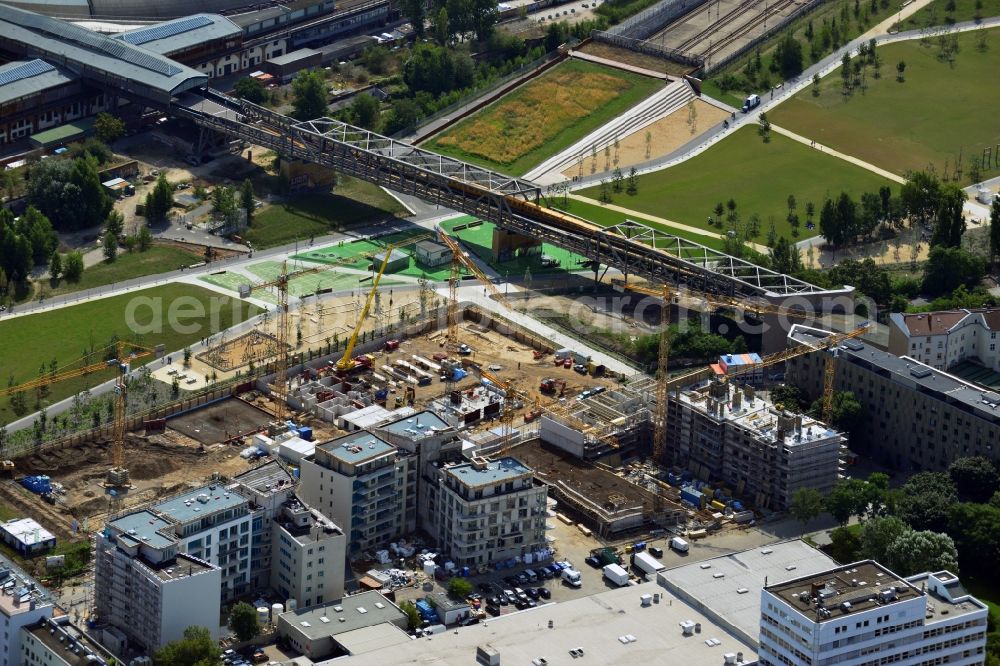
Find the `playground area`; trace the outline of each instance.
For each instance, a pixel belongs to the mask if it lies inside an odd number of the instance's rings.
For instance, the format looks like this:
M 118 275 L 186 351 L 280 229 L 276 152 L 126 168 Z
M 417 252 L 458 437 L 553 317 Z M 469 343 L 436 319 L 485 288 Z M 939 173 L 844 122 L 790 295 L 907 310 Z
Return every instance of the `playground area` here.
M 459 238 L 470 251 L 500 274 L 519 277 L 527 273 L 534 275 L 567 273 L 585 269 L 586 259 L 579 255 L 547 243 L 542 245 L 541 253 L 518 257 L 501 261 L 494 260 L 492 246 L 494 224 L 480 221 L 470 216 L 460 216 L 440 224 L 452 236 Z

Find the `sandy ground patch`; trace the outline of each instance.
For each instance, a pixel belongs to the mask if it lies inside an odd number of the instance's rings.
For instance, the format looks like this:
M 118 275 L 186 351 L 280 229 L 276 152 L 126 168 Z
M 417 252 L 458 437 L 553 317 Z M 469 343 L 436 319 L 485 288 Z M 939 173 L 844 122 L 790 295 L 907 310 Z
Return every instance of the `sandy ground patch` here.
M 692 103 L 657 121 L 619 140 L 618 158 L 620 167 L 624 169 L 670 153 L 728 117 L 727 112 L 696 98 Z M 567 179 L 579 174 L 579 165 L 574 165 L 562 173 Z M 583 162 L 584 176 L 590 172 L 589 156 Z M 603 155 L 598 155 L 598 168 L 604 165 Z M 649 151 L 647 152 L 646 133 L 650 134 Z M 694 110 L 693 122 L 689 122 L 692 105 Z

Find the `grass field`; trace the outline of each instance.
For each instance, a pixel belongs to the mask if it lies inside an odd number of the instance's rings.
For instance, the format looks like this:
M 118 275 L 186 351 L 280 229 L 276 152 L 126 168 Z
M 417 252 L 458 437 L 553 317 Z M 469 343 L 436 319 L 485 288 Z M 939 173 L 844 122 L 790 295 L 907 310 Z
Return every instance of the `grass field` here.
M 228 298 L 206 289 L 186 284 L 172 284 L 89 302 L 49 311 L 0 321 L 0 376 L 16 384 L 38 377 L 41 365 L 47 368 L 54 358 L 58 367 L 68 366 L 93 350 L 100 350 L 110 344 L 114 336 L 121 339 L 138 340 L 148 347 L 163 343 L 169 352 L 176 351 L 210 334 L 227 328 L 257 313 L 258 309 L 235 298 Z M 51 386 L 49 397 L 43 402 L 52 403 L 112 377 L 111 371 L 60 382 Z M 8 397 L 0 400 L 0 423 L 6 423 L 15 418 Z M 29 410 L 33 410 L 36 396 L 26 396 Z
M 244 236 L 255 248 L 260 249 L 321 236 L 352 225 L 375 222 L 392 216 L 405 217 L 410 213 L 395 199 L 373 184 L 351 178 L 343 177 L 331 193 L 315 193 L 295 197 L 284 203 L 265 207 L 255 215 L 252 226 Z
M 426 234 L 426 230 L 416 229 L 414 230 L 386 235 L 370 240 L 357 240 L 333 246 L 306 251 L 293 256 L 293 258 L 311 262 L 335 264 L 355 269 L 368 270 L 372 263 L 369 256 L 380 252 L 389 245 Z M 447 280 L 450 272 L 450 265 L 431 267 L 418 263 L 414 257 L 414 246 L 403 246 L 400 251 L 410 255 L 409 265 L 406 269 L 395 271 L 394 274 L 415 277 L 425 277 L 433 281 Z
M 468 249 L 502 275 L 509 275 L 521 280 L 528 270 L 532 276 L 545 275 L 556 275 L 579 270 L 587 270 L 583 257 L 556 246 L 544 243 L 540 255 L 520 256 L 504 261 L 493 260 L 492 243 L 494 225 L 486 222 L 454 232 L 455 228 L 475 222 L 475 218 L 468 216 L 461 216 L 442 223 L 442 227 L 453 235 L 459 237 Z M 542 266 L 541 255 L 554 258 L 559 261 L 559 266 Z
M 807 202 L 812 202 L 818 211 L 827 197 L 834 198 L 843 190 L 858 198 L 865 191 L 878 191 L 879 186 L 891 184 L 877 175 L 772 132 L 770 142 L 765 144 L 752 127 L 744 127 L 704 152 L 676 166 L 639 177 L 637 195 L 617 194 L 612 202 L 632 209 L 717 233 L 723 233 L 724 229 L 709 225 L 707 221 L 717 203 L 735 199 L 740 222 L 744 224 L 753 213 L 760 217 L 760 233 L 753 241 L 765 243 L 772 220 L 778 235 L 790 239 L 806 238 L 818 234 L 818 229 L 807 230 L 805 211 Z M 787 220 L 789 195 L 795 195 L 800 221 L 799 236 L 795 237 Z M 600 195 L 600 186 L 581 190 L 582 195 L 597 199 Z
M 329 289 L 335 291 L 355 289 L 360 285 L 364 287 L 371 284 L 371 279 L 359 283 L 359 278 L 366 277 L 355 274 L 339 274 L 331 270 L 292 278 L 289 285 L 289 293 L 293 296 L 300 297 L 314 294 L 319 290 Z M 280 276 L 281 266 L 279 262 L 267 261 L 248 266 L 247 271 L 256 275 L 262 280 L 272 280 Z M 398 284 L 399 280 L 393 280 L 389 277 L 383 277 L 379 285 Z M 301 269 L 297 267 L 289 267 L 289 272 Z
M 540 77 L 529 82 L 425 144 L 426 148 L 515 175 L 524 174 L 545 159 L 554 155 L 633 106 L 664 84 L 659 80 L 609 68 L 583 61 L 570 59 L 562 63 Z
M 49 281 L 45 281 L 44 292 L 46 296 L 53 296 L 116 283 L 135 278 L 179 269 L 182 265 L 186 266 L 203 260 L 202 255 L 175 247 L 154 245 L 144 252 L 121 252 L 113 263 L 105 262 L 86 268 L 80 281 L 74 284 L 64 280 L 53 283 Z
M 964 33 L 957 36 L 959 49 L 953 66 L 938 59 L 940 51 L 935 37 L 926 46 L 917 40 L 882 46 L 877 49 L 885 64 L 882 78 L 876 80 L 869 76 L 867 91 L 846 97 L 841 93 L 842 81 L 839 68 L 821 83 L 819 97 L 813 97 L 810 90 L 804 90 L 769 114 L 771 121 L 844 152 L 900 174 L 933 166 L 938 174 L 943 174 L 946 161 L 952 170 L 960 153 L 966 168 L 964 180 L 968 182 L 968 164 L 971 159 L 982 154 L 983 148 L 1000 144 L 1000 126 L 979 111 L 995 106 L 997 94 L 988 82 L 1000 66 L 1000 30 L 987 31 L 988 47 L 984 52 L 977 48 L 978 34 Z M 904 83 L 897 82 L 895 64 L 902 60 L 906 63 Z
M 207 276 L 199 277 L 201 281 L 218 286 L 238 294 L 240 286 L 255 281 L 250 279 L 245 274 L 232 271 L 221 271 Z M 277 305 L 278 298 L 270 292 L 265 290 L 260 290 L 252 294 L 254 299 Z
M 934 0 L 903 22 L 903 29 L 910 29 L 952 24 L 958 22 L 972 20 L 978 17 L 987 17 L 1000 15 L 1000 0 L 978 0 L 983 7 L 976 9 L 977 0 L 938 0 Z M 949 3 L 954 2 L 954 9 L 948 10 Z

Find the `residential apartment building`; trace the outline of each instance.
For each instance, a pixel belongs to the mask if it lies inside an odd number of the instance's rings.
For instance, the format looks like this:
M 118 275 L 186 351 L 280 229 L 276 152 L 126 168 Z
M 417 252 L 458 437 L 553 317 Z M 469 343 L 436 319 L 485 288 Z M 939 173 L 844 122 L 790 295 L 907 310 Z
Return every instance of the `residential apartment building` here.
M 111 666 L 119 662 L 112 654 L 93 640 L 78 627 L 69 622 L 69 616 L 62 616 L 39 620 L 36 624 L 23 628 L 21 642 L 22 660 L 23 666 Z
M 456 564 L 463 566 L 498 562 L 545 548 L 545 519 L 547 487 L 535 479 L 532 470 L 514 458 L 506 457 L 490 463 L 481 457 L 467 463 L 447 465 L 441 469 L 439 483 L 431 498 L 430 510 L 435 516 L 433 523 L 424 527 L 435 535 L 439 547 L 445 551 Z
M 54 606 L 47 590 L 33 580 L 4 557 L 0 555 L 0 666 L 20 666 L 24 663 L 22 646 L 23 630 L 34 625 L 44 619 L 52 617 Z
M 295 599 L 301 607 L 309 607 L 343 597 L 346 548 L 346 537 L 340 528 L 317 511 L 308 507 L 293 497 L 283 505 L 280 512 L 272 522 L 272 563 L 271 586 L 283 599 Z
M 872 560 L 836 567 L 824 572 L 764 587 L 761 594 L 759 661 L 762 666 L 842 663 L 860 666 L 892 664 L 971 666 L 985 663 L 987 606 L 964 591 L 957 577 L 949 572 L 927 573 L 903 579 Z
M 294 497 L 295 487 L 295 480 L 287 469 L 272 460 L 256 468 L 236 476 L 233 480 L 237 491 L 248 500 L 251 520 L 250 539 L 250 563 L 248 576 L 250 590 L 262 590 L 272 587 L 273 524 L 286 502 Z
M 889 321 L 889 352 L 897 356 L 907 356 L 939 370 L 946 370 L 966 360 L 971 360 L 993 371 L 1000 371 L 1000 354 L 997 337 L 1000 330 L 1000 308 L 942 311 L 924 313 L 891 313 Z
M 786 381 L 798 387 L 807 399 L 812 400 L 822 395 L 826 363 L 835 362 L 834 391 L 850 391 L 864 407 L 864 422 L 852 436 L 851 446 L 856 451 L 872 456 L 887 466 L 904 471 L 943 471 L 956 457 L 984 455 L 1000 465 L 1000 395 L 931 367 L 913 358 L 896 356 L 852 338 L 833 348 L 802 355 L 786 361 Z M 807 344 L 819 348 L 830 333 L 825 330 L 796 325 L 789 331 L 789 345 Z
M 670 397 L 667 449 L 676 465 L 691 472 L 703 480 L 723 480 L 738 495 L 752 498 L 755 506 L 776 509 L 787 508 L 796 489 L 804 487 L 814 488 L 825 494 L 837 481 L 845 448 L 845 438 L 824 424 L 807 416 L 783 412 L 761 397 L 748 385 L 738 386 L 714 377 L 707 385 L 681 391 Z
M 384 545 L 416 529 L 416 509 L 417 457 L 366 431 L 360 431 L 317 445 L 313 455 L 301 460 L 299 496 L 308 504 L 330 517 L 346 531 L 351 551 L 358 551 Z

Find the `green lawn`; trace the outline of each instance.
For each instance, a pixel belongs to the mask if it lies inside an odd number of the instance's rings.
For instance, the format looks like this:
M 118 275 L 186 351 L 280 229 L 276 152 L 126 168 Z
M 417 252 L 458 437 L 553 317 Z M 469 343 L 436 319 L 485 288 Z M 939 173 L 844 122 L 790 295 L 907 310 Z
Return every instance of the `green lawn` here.
M 545 275 L 557 275 L 580 270 L 588 270 L 584 264 L 585 258 L 561 248 L 547 243 L 542 244 L 542 253 L 525 256 L 519 256 L 509 260 L 497 261 L 493 259 L 492 245 L 494 224 L 485 222 L 471 227 L 466 225 L 476 221 L 472 216 L 461 216 L 442 223 L 442 227 L 452 235 L 460 238 L 468 249 L 502 275 L 511 275 L 520 280 L 529 270 L 532 276 Z M 541 260 L 542 255 L 559 260 L 559 266 L 543 266 Z M 467 228 L 454 231 L 457 226 Z
M 414 230 L 390 234 L 370 240 L 359 239 L 332 246 L 309 250 L 292 256 L 296 259 L 312 262 L 333 264 L 367 271 L 372 264 L 371 255 L 379 253 L 387 246 L 427 234 L 425 229 L 414 229 Z M 412 244 L 398 249 L 410 256 L 409 266 L 402 270 L 395 271 L 394 274 L 415 277 L 424 277 L 433 281 L 447 281 L 450 271 L 450 265 L 431 267 L 418 263 L 415 258 L 415 251 Z
M 940 51 L 935 37 L 926 46 L 917 40 L 877 47 L 884 62 L 882 79 L 868 77 L 868 90 L 845 98 L 841 91 L 842 81 L 839 68 L 821 83 L 819 97 L 813 97 L 810 89 L 804 90 L 769 114 L 772 122 L 899 174 L 932 166 L 938 174 L 944 174 L 946 161 L 952 171 L 960 154 L 965 167 L 964 182 L 968 182 L 968 166 L 972 158 L 981 156 L 983 149 L 1000 143 L 1000 125 L 989 120 L 998 95 L 989 83 L 1000 65 L 1000 30 L 986 32 L 989 46 L 984 52 L 976 47 L 979 34 L 963 33 L 957 36 L 959 48 L 953 67 L 938 58 Z M 896 82 L 896 62 L 906 62 L 905 82 Z
M 805 210 L 807 202 L 812 202 L 818 211 L 827 197 L 833 198 L 845 190 L 857 199 L 864 191 L 878 191 L 879 186 L 891 184 L 877 175 L 773 132 L 769 143 L 765 144 L 753 127 L 744 127 L 706 151 L 676 166 L 639 177 L 637 195 L 615 194 L 612 203 L 717 233 L 724 233 L 724 228 L 709 225 L 707 221 L 717 203 L 735 200 L 741 225 L 754 213 L 760 217 L 760 233 L 753 241 L 764 244 L 772 221 L 778 234 L 792 240 L 818 235 L 818 229 L 807 230 Z M 787 220 L 789 195 L 795 195 L 800 221 L 799 236 L 795 237 Z M 599 199 L 600 186 L 581 190 L 581 195 Z
M 905 20 L 902 27 L 904 30 L 951 24 L 958 22 L 1000 15 L 1000 0 L 934 0 Z M 976 8 L 977 2 L 982 5 L 981 9 Z M 947 9 L 953 3 L 954 9 Z
M 207 276 L 199 277 L 201 281 L 218 286 L 238 294 L 240 286 L 252 281 L 244 274 L 231 271 L 221 271 Z M 253 294 L 253 298 L 272 304 L 277 304 L 278 300 L 276 296 L 268 291 L 260 290 Z
M 266 206 L 255 215 L 251 229 L 243 237 L 256 248 L 260 249 L 321 236 L 352 225 L 375 222 L 392 216 L 405 217 L 410 213 L 395 199 L 373 184 L 351 178 L 343 177 L 331 193 L 316 193 L 297 196 L 284 203 Z
M 292 278 L 289 285 L 289 293 L 293 296 L 299 297 L 314 294 L 319 290 L 329 289 L 335 291 L 341 291 L 371 284 L 371 280 L 359 281 L 362 276 L 354 274 L 338 274 L 332 270 Z M 280 275 L 281 263 L 272 261 L 267 261 L 248 266 L 247 270 L 260 278 L 267 281 L 273 280 Z M 399 284 L 399 281 L 384 276 L 379 285 Z M 302 269 L 298 266 L 291 266 L 287 269 L 291 273 Z
M 630 216 L 598 205 L 568 198 L 565 202 L 560 198 L 550 200 L 553 208 L 565 211 L 601 226 L 608 227 L 623 223 Z M 670 234 L 676 235 L 720 251 L 724 249 L 723 241 L 716 237 L 690 233 L 670 227 L 665 226 L 655 221 L 645 219 L 635 216 L 635 221 Z M 629 201 L 631 197 L 618 197 L 614 202 L 624 207 L 630 207 Z
M 162 342 L 171 353 L 210 334 L 227 328 L 258 312 L 257 308 L 234 298 L 225 297 L 207 289 L 186 284 L 171 284 L 164 286 L 92 301 L 27 316 L 0 320 L 0 377 L 17 384 L 36 378 L 42 365 L 47 367 L 54 358 L 59 368 L 69 366 L 89 352 L 100 350 L 110 344 L 114 336 L 123 339 L 137 339 L 150 348 Z M 111 371 L 52 384 L 46 403 L 54 402 L 112 377 Z M 15 419 L 8 397 L 0 400 L 0 424 Z M 26 398 L 29 411 L 34 409 L 35 397 L 33 393 Z
M 568 147 L 589 133 L 632 107 L 664 85 L 663 81 L 571 58 L 450 128 L 424 145 L 428 149 L 515 175 L 522 175 L 538 164 Z
M 44 288 L 45 296 L 53 296 L 111 284 L 139 277 L 173 271 L 185 266 L 205 260 L 201 254 L 170 246 L 158 246 L 154 245 L 144 252 L 121 252 L 113 263 L 105 262 L 86 268 L 79 283 L 72 283 L 62 280 L 56 282 L 46 281 Z

